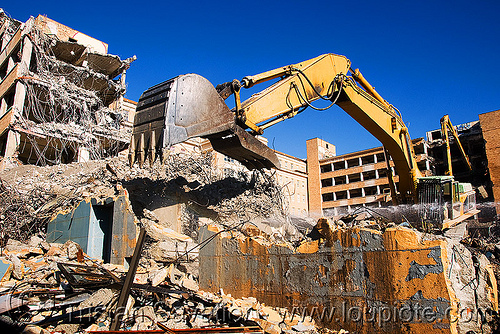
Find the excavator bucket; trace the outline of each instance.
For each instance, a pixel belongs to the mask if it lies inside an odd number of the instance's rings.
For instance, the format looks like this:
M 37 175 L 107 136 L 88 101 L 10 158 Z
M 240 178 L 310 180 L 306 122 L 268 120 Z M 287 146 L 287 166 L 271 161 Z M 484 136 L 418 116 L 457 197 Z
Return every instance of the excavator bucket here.
M 129 158 L 131 165 L 137 160 L 141 166 L 148 158 L 152 164 L 158 156 L 163 160 L 165 149 L 194 137 L 208 138 L 215 150 L 239 161 L 249 169 L 280 167 L 275 152 L 235 123 L 235 115 L 228 107 L 211 83 L 206 79 L 196 74 L 186 74 L 171 79 L 147 89 L 141 96 L 137 106 L 132 137 L 129 152 Z

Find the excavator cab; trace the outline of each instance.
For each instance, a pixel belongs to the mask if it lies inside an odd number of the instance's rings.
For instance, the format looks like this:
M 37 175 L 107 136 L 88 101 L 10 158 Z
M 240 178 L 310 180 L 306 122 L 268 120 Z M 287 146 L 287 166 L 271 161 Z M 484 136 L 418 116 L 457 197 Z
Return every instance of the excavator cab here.
M 200 137 L 209 139 L 214 149 L 241 162 L 245 166 L 250 169 L 256 169 L 278 167 L 279 163 L 276 155 L 273 150 L 268 147 L 240 126 L 236 121 L 235 112 L 231 111 L 212 84 L 202 76 L 195 74 L 185 74 L 171 79 L 147 89 L 141 96 L 138 102 L 130 147 L 129 158 L 131 165 L 136 161 L 142 165 L 148 158 L 151 164 L 158 158 L 163 159 L 169 147 L 195 137 Z
M 457 181 L 451 176 L 429 176 L 427 177 L 422 177 L 418 179 L 418 200 L 420 204 L 419 210 L 419 214 L 422 220 L 444 229 L 451 227 L 479 213 L 476 207 L 475 192 L 470 183 L 461 183 Z

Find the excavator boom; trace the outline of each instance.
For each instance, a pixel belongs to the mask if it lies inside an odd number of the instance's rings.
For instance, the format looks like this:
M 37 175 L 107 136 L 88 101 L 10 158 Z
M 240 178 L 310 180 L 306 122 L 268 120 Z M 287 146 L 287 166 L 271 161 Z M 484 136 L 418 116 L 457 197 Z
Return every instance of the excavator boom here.
M 254 134 L 262 134 L 264 129 L 301 112 L 314 101 L 320 99 L 329 100 L 332 105 L 337 104 L 373 135 L 382 142 L 394 162 L 399 178 L 399 194 L 393 193 L 393 198 L 400 197 L 401 202 L 413 202 L 417 201 L 416 190 L 417 178 L 421 176 L 417 166 L 409 134 L 400 114 L 375 91 L 358 70 L 352 70 L 350 61 L 346 57 L 333 54 L 325 54 L 297 64 L 283 67 L 256 75 L 244 77 L 240 82 L 236 80 L 214 88 L 205 78 L 195 74 L 182 75 L 150 88 L 144 92 L 138 103 L 130 152 L 130 161 L 142 163 L 148 158 L 153 162 L 157 156 L 162 156 L 166 148 L 194 137 L 208 138 L 215 150 L 236 159 L 249 168 L 266 168 L 277 167 L 279 163 L 274 151 L 259 141 Z M 243 102 L 239 100 L 240 87 L 248 88 L 263 82 L 278 78 L 276 82 Z M 231 111 L 223 100 L 233 93 L 236 107 Z
M 448 131 L 450 131 L 455 140 L 455 141 L 460 152 L 462 158 L 469 170 L 472 171 L 472 167 L 459 138 L 459 136 L 450 120 L 449 115 L 445 115 L 440 119 L 441 127 L 441 134 L 446 146 L 447 164 L 448 169 L 446 173 L 448 175 L 453 176 L 452 167 L 452 163 L 450 141 Z

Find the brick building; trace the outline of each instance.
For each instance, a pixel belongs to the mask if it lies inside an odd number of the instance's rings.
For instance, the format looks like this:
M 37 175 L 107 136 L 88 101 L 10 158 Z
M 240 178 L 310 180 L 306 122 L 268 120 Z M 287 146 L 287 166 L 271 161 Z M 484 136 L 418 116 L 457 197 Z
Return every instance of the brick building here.
M 500 110 L 496 110 L 488 113 L 479 114 L 479 119 L 485 144 L 485 148 L 487 159 L 487 172 L 490 176 L 493 198 L 495 204 L 497 216 L 500 214 L 500 157 Z
M 379 147 L 337 156 L 335 152 L 335 146 L 318 138 L 307 140 L 307 155 L 309 206 L 309 212 L 313 215 L 331 215 L 344 214 L 355 207 L 360 206 L 381 206 L 391 200 L 389 184 L 387 173 L 388 169 L 384 154 L 383 148 Z M 430 174 L 430 160 L 427 154 L 428 144 L 422 139 L 413 140 L 419 168 L 426 174 Z M 393 161 L 390 161 L 391 173 L 395 173 Z M 399 177 L 395 174 L 394 179 L 397 188 Z

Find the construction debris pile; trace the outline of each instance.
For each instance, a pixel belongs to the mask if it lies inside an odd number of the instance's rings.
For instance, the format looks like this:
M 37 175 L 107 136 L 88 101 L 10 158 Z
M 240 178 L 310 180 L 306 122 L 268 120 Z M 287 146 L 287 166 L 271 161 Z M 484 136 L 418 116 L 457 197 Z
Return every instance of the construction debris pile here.
M 121 101 L 125 92 L 125 74 L 135 56 L 122 61 L 118 56 L 107 54 L 107 45 L 87 36 L 77 41 L 77 32 L 43 16 L 32 17 L 24 24 L 9 17 L 2 11 L 0 15 L 0 26 L 4 26 L 11 33 L 3 37 L 9 41 L 4 53 L 18 49 L 18 53 L 11 55 L 15 65 L 6 75 L 14 75 L 12 85 L 22 85 L 6 100 L 11 102 L 8 112 L 12 112 L 9 128 L 19 136 L 16 156 L 6 156 L 10 158 L 16 158 L 23 162 L 40 165 L 64 163 L 80 160 L 97 159 L 114 155 L 126 148 L 130 140 L 131 128 L 128 118 L 128 111 L 122 108 Z
M 45 238 L 46 224 L 52 218 L 50 213 L 70 211 L 81 201 L 89 198 L 104 200 L 130 188 L 130 200 L 137 215 L 137 224 L 147 230 L 147 241 L 140 260 L 121 327 L 128 330 L 146 330 L 166 326 L 171 329 L 222 326 L 259 326 L 269 333 L 294 332 L 315 333 L 317 329 L 313 319 L 287 313 L 287 309 L 277 309 L 266 306 L 252 297 L 235 299 L 221 291 L 216 294 L 200 291 L 198 285 L 198 252 L 207 242 L 198 245 L 196 237 L 199 225 L 218 222 L 224 231 L 249 230 L 255 222 L 260 223 L 270 218 L 280 221 L 279 225 L 286 225 L 288 217 L 284 214 L 281 190 L 268 175 L 258 172 L 224 179 L 213 166 L 210 153 L 196 156 L 170 155 L 164 164 L 130 168 L 122 158 L 52 166 L 19 166 L 6 171 L 1 178 L 0 208 L 2 220 L 2 243 L 0 295 L 0 321 L 12 331 L 24 328 L 40 332 L 44 330 L 69 333 L 109 329 L 116 303 L 127 269 L 122 265 L 103 263 L 102 259 L 90 259 L 80 245 L 70 240 L 63 243 L 46 243 Z M 184 224 L 183 229 L 189 236 L 176 232 L 164 225 L 148 204 L 148 198 L 153 191 L 160 191 L 165 196 L 177 196 L 185 204 L 181 219 Z M 286 231 L 263 224 L 273 234 L 267 237 L 275 241 L 285 240 L 286 232 L 296 237 L 300 234 L 290 226 Z M 258 327 L 250 327 L 244 331 L 263 331 Z M 136 192 L 139 183 L 143 192 Z M 151 181 L 156 187 L 147 187 Z M 201 215 L 212 217 L 202 219 Z
M 0 320 L 3 326 L 11 332 L 20 331 L 41 333 L 56 332 L 72 333 L 84 331 L 109 330 L 111 320 L 116 311 L 116 303 L 126 271 L 123 266 L 109 265 L 87 257 L 78 244 L 69 241 L 64 244 L 49 244 L 34 235 L 26 245 L 10 239 L 2 253 L 2 281 L 0 287 Z M 158 269 L 143 267 L 139 268 L 125 309 L 121 328 L 125 330 L 148 330 L 166 327 L 170 329 L 201 328 L 220 326 L 259 326 L 269 333 L 317 332 L 314 321 L 308 317 L 287 313 L 286 309 L 272 308 L 260 303 L 254 297 L 235 299 L 221 291 L 217 294 L 200 291 L 196 283 L 190 274 L 179 270 L 175 265 L 171 264 Z M 251 330 L 263 333 L 259 328 Z
M 226 224 L 248 221 L 257 222 L 269 219 L 289 227 L 282 231 L 283 235 L 298 233 L 288 222 L 288 217 L 283 209 L 284 201 L 281 189 L 270 176 L 258 171 L 251 174 L 242 174 L 236 177 L 225 178 L 211 163 L 212 155 L 208 154 L 191 155 L 171 154 L 164 164 L 130 168 L 124 159 L 117 157 L 104 160 L 42 167 L 32 166 L 19 166 L 4 172 L 0 180 L 0 208 L 2 232 L 2 246 L 10 238 L 25 241 L 35 234 L 45 232 L 47 223 L 56 213 L 70 210 L 85 198 L 105 199 L 127 190 L 134 212 L 138 219 L 149 221 L 159 220 L 143 213 L 154 209 L 154 200 L 160 198 L 173 198 L 183 204 L 180 218 L 183 222 L 180 231 L 196 239 L 199 222 L 198 216 L 208 217 L 215 222 Z M 162 219 L 160 223 L 169 224 Z
M 116 200 L 117 196 L 126 196 L 133 214 L 136 228 L 144 228 L 147 235 L 120 327 L 127 330 L 202 328 L 231 325 L 272 334 L 305 332 L 310 333 L 332 331 L 319 327 L 343 328 L 320 321 L 308 312 L 294 311 L 284 303 L 295 295 L 309 296 L 303 301 L 312 301 L 322 297 L 323 290 L 336 307 L 343 304 L 343 294 L 364 284 L 368 290 L 390 279 L 391 271 L 384 271 L 386 278 L 374 276 L 387 258 L 396 257 L 393 261 L 409 268 L 403 285 L 418 289 L 400 303 L 438 303 L 438 309 L 448 304 L 448 290 L 453 288 L 463 307 L 484 306 L 487 312 L 481 322 L 459 325 L 463 328 L 495 328 L 496 317 L 490 304 L 493 283 L 487 277 L 488 258 L 494 261 L 497 254 L 496 248 L 480 247 L 469 241 L 469 251 L 455 238 L 420 233 L 406 223 L 396 224 L 371 210 L 329 221 L 323 218 L 315 227 L 307 221 L 292 225 L 279 187 L 270 176 L 262 172 L 225 177 L 214 166 L 211 154 L 171 154 L 161 163 L 131 167 L 120 157 L 82 163 L 41 167 L 24 165 L 7 170 L 1 176 L 0 209 L 2 232 L 0 320 L 15 330 L 21 325 L 39 326 L 35 330 L 74 332 L 109 330 L 116 311 L 117 300 L 128 271 L 127 266 L 87 255 L 96 248 L 70 240 L 48 241 L 47 228 L 59 217 L 67 215 L 71 218 L 69 228 L 75 228 L 79 218 L 77 208 L 82 202 L 99 206 Z M 415 281 L 424 280 L 435 283 L 440 295 L 433 299 L 420 284 Z M 479 269 L 476 283 L 474 271 L 476 261 Z M 341 285 L 340 294 L 334 295 Z

